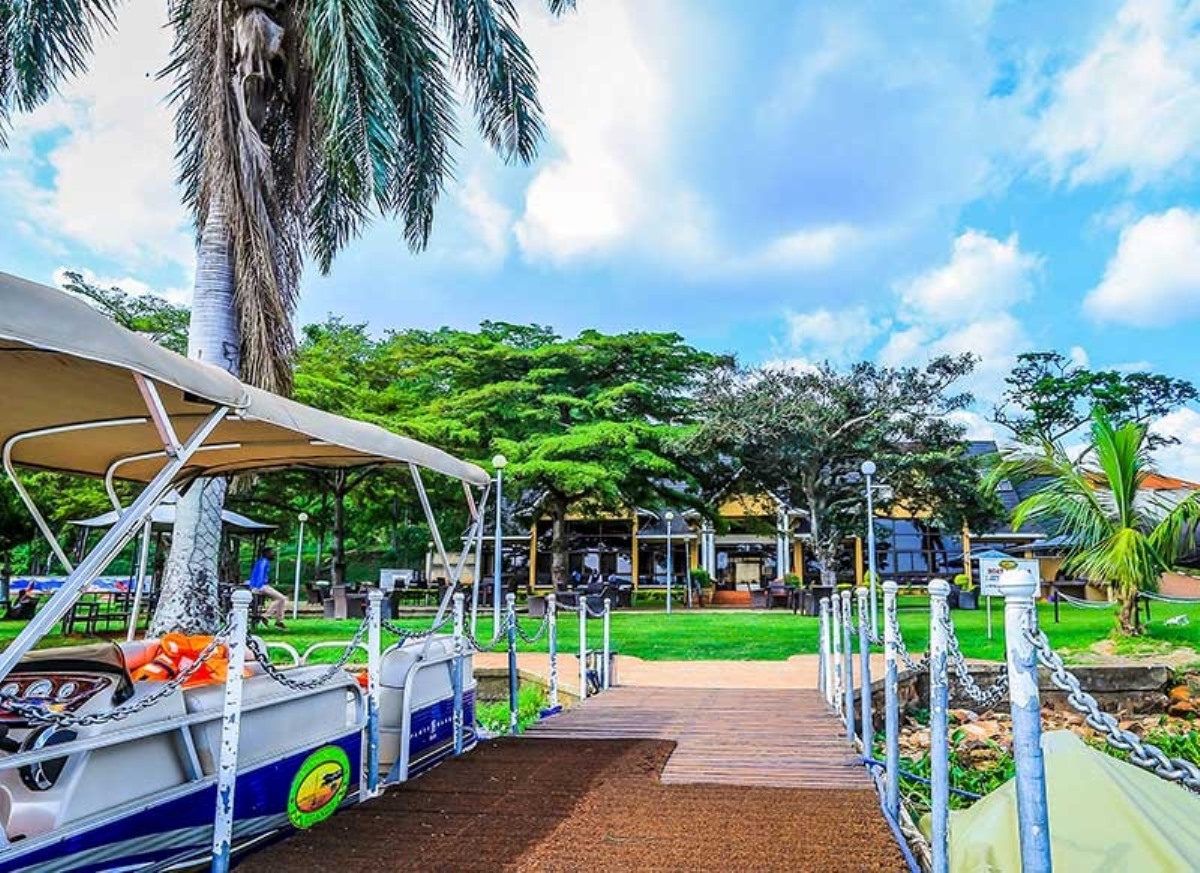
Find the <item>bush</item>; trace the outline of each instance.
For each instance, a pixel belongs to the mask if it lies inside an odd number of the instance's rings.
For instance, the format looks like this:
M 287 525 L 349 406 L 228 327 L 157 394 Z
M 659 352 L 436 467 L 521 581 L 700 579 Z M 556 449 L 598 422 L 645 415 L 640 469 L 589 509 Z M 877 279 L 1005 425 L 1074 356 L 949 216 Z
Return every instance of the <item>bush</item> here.
M 537 684 L 522 684 L 518 690 L 518 725 L 517 732 L 520 733 L 539 720 L 541 712 L 548 703 L 546 688 Z M 476 722 L 484 729 L 493 734 L 507 734 L 509 730 L 509 706 L 507 700 L 478 703 L 476 710 Z

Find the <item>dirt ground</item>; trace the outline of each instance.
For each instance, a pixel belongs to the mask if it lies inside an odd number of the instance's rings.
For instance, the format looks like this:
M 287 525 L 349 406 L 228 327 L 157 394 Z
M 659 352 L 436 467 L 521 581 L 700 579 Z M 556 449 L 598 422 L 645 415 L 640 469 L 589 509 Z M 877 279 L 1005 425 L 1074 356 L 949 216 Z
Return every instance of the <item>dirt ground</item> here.
M 663 785 L 658 778 L 675 744 L 656 740 L 569 740 L 526 738 L 493 740 L 460 759 L 448 761 L 417 780 L 248 857 L 237 868 L 242 871 L 325 870 L 347 873 L 358 871 L 677 871 L 901 871 L 905 865 L 879 810 L 874 790 L 811 790 L 710 785 Z

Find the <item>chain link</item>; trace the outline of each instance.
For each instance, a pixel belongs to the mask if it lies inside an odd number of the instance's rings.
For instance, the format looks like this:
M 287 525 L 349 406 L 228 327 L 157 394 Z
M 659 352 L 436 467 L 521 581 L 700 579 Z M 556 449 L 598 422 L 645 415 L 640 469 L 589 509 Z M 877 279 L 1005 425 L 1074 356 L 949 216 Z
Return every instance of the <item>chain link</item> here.
M 894 613 L 888 617 L 895 637 L 897 653 L 908 671 L 923 672 L 927 670 L 930 662 L 930 656 L 928 652 L 918 661 L 913 659 L 907 649 L 899 624 L 897 615 Z
M 1053 649 L 1045 633 L 1041 630 L 1026 626 L 1023 633 L 1033 647 L 1039 661 L 1050 673 L 1053 684 L 1066 693 L 1069 703 L 1085 717 L 1085 722 L 1092 728 L 1105 734 L 1107 742 L 1115 748 L 1129 753 L 1132 762 L 1169 781 L 1177 782 L 1194 792 L 1200 793 L 1200 767 L 1186 760 L 1170 757 L 1154 745 L 1144 742 L 1135 734 L 1120 727 L 1117 719 L 1101 710 L 1095 698 L 1081 688 L 1078 678 L 1066 668 L 1062 659 Z
M 973 701 L 985 710 L 992 709 L 1007 695 L 1009 684 L 1008 672 L 1001 673 L 989 688 L 984 689 L 977 683 L 971 674 L 970 669 L 961 651 L 953 621 L 947 609 L 940 618 L 947 633 L 948 660 L 955 673 L 961 690 Z
M 506 613 L 497 629 L 495 634 L 491 640 L 486 643 L 480 643 L 472 633 L 468 629 L 464 628 L 463 633 L 464 638 L 471 649 L 482 652 L 491 651 L 499 647 L 500 643 L 505 640 L 509 626 L 510 619 Z
M 247 637 L 247 646 L 250 652 L 255 655 L 266 674 L 279 684 L 294 690 L 310 690 L 324 685 L 342 670 L 359 647 L 367 631 L 369 622 L 365 617 L 361 622 L 353 638 L 347 645 L 341 656 L 325 671 L 317 676 L 302 680 L 294 679 L 271 662 L 268 654 L 255 637 L 251 636 Z
M 31 723 L 40 724 L 50 724 L 61 727 L 86 727 L 119 721 L 149 708 L 178 691 L 226 641 L 231 627 L 227 623 L 201 651 L 195 660 L 170 680 L 164 683 L 154 692 L 127 705 L 120 706 L 110 711 L 76 715 L 72 713 L 52 711 L 41 704 L 24 702 L 10 695 L 0 696 L 0 707 L 15 713 Z
M 400 627 L 389 620 L 381 620 L 381 628 L 399 637 L 401 643 L 410 640 L 427 638 L 434 635 L 453 620 L 453 613 L 447 613 L 439 622 L 426 629 L 418 630 L 411 630 Z
M 539 641 L 546 632 L 549 625 L 548 617 L 544 616 L 539 625 L 532 634 L 528 633 L 522 629 L 518 620 L 514 617 L 512 620 L 518 637 L 527 644 L 533 644 Z

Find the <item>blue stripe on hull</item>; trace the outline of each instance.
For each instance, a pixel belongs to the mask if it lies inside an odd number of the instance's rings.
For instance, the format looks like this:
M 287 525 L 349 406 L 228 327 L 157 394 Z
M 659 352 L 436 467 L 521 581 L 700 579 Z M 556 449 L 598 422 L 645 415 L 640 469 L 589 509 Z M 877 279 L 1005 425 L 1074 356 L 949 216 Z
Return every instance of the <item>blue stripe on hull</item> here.
M 43 870 L 50 866 L 75 873 L 206 859 L 210 849 L 216 787 L 213 782 L 162 803 L 148 802 L 143 809 L 19 854 L 20 842 L 0 859 L 0 873 L 22 870 Z M 297 770 L 316 746 L 240 773 L 235 794 L 235 851 L 239 842 L 291 825 L 287 818 L 288 795 Z M 410 779 L 431 768 L 453 752 L 453 700 L 442 700 L 413 713 L 411 722 Z M 361 732 L 356 731 L 322 745 L 339 745 L 349 757 L 352 781 L 344 805 L 358 796 L 361 765 Z M 464 696 L 465 749 L 473 747 L 477 740 L 474 728 L 475 694 L 469 690 Z

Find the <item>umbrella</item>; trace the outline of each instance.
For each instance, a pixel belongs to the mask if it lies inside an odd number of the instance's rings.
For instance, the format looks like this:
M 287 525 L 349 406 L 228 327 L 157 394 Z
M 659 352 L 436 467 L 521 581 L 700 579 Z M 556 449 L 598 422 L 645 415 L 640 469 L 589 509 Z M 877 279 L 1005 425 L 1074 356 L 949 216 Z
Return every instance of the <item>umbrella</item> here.
M 153 530 L 165 530 L 174 527 L 176 504 L 179 496 L 177 492 L 172 491 L 153 511 L 151 517 Z M 232 530 L 249 533 L 273 530 L 277 526 L 256 521 L 229 510 L 222 510 L 222 519 L 225 526 Z M 70 521 L 74 525 L 90 529 L 111 527 L 118 521 L 119 513 L 114 510 L 92 518 Z

